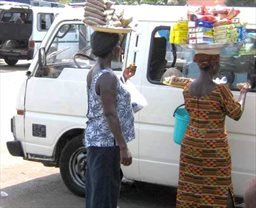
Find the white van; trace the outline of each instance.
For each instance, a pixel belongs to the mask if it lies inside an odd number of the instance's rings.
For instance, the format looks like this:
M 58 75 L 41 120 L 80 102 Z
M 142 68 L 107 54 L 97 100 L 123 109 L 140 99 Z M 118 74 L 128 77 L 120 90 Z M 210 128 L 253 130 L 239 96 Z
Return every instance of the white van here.
M 32 59 L 37 51 L 44 37 L 51 25 L 55 17 L 62 9 L 62 8 L 41 7 L 31 6 L 27 4 L 3 1 L 0 1 L 0 58 L 4 59 L 7 64 L 12 66 L 16 64 L 18 61 L 23 59 L 28 60 Z
M 86 150 L 82 142 L 86 121 L 87 106 L 86 83 L 86 76 L 94 62 L 90 47 L 90 35 L 92 31 L 82 23 L 83 15 L 83 10 L 75 9 L 76 12 L 58 16 L 43 41 L 38 55 L 34 59 L 28 71 L 26 79 L 21 87 L 17 105 L 17 113 L 12 120 L 12 131 L 15 139 L 6 143 L 11 155 L 23 157 L 25 160 L 38 161 L 48 166 L 60 167 L 60 172 L 65 183 L 72 192 L 78 195 L 84 195 L 84 177 L 86 161 Z M 173 88 L 160 83 L 161 76 L 167 68 L 175 65 L 185 76 L 192 77 L 197 76 L 195 65 L 191 63 L 193 50 L 186 50 L 179 46 L 170 45 L 168 41 L 168 34 L 173 24 L 181 17 L 186 17 L 187 7 L 151 6 L 132 6 L 127 8 L 128 13 L 137 14 L 138 21 L 136 31 L 126 36 L 123 43 L 124 51 L 122 63 L 115 63 L 114 69 L 120 77 L 125 66 L 133 62 L 138 66 L 136 74 L 131 80 L 145 97 L 149 105 L 135 115 L 136 139 L 128 145 L 133 155 L 133 164 L 129 167 L 122 167 L 125 178 L 170 186 L 177 186 L 178 178 L 180 146 L 174 143 L 172 139 L 174 128 L 174 122 L 173 113 L 177 106 L 184 102 L 181 89 Z M 250 80 L 253 86 L 247 97 L 244 113 L 241 119 L 237 122 L 230 119 L 226 121 L 232 153 L 234 190 L 236 195 L 242 196 L 244 186 L 248 179 L 256 175 L 256 91 L 255 78 L 256 74 L 255 63 L 255 39 L 248 37 L 242 48 L 246 53 L 234 56 L 227 56 L 231 51 L 224 51 L 229 60 L 223 59 L 220 75 L 226 75 L 235 96 L 239 94 L 235 83 Z M 256 27 L 255 19 L 249 18 L 255 13 L 255 8 L 241 8 L 241 19 L 248 21 L 248 31 L 255 35 Z

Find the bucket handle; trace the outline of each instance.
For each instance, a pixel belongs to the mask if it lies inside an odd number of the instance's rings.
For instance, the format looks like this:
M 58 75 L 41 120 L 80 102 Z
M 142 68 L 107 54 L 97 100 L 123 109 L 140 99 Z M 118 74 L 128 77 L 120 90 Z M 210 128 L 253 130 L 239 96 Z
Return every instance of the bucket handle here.
M 175 110 L 173 114 L 173 117 L 175 117 L 175 114 L 178 109 L 183 106 L 185 106 L 185 104 L 182 104 L 178 106 Z

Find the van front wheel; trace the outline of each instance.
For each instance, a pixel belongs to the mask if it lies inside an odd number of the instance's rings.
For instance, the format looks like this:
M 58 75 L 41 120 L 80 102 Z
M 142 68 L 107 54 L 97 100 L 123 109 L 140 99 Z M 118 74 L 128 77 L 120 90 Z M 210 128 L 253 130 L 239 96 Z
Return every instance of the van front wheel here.
M 18 59 L 13 59 L 5 58 L 4 61 L 10 66 L 15 66 L 18 61 Z
M 70 191 L 79 196 L 85 196 L 85 184 L 86 160 L 87 154 L 86 149 L 82 141 L 83 137 L 84 136 L 80 135 L 70 140 L 65 146 L 61 154 L 60 161 L 60 170 L 61 176 L 65 184 Z

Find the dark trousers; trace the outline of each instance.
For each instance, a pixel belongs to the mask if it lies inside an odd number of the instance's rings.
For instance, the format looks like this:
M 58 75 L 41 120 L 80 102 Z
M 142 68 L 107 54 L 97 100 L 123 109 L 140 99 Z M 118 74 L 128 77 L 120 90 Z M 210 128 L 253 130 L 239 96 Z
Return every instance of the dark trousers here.
M 120 190 L 120 152 L 119 147 L 89 147 L 87 150 L 87 159 L 86 182 L 86 208 L 116 208 Z

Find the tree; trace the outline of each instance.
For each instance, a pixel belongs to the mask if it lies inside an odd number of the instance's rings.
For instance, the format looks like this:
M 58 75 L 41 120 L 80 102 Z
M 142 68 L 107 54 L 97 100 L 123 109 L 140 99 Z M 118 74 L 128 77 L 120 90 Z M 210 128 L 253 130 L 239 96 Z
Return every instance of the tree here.
M 243 1 L 239 0 L 241 1 L 237 0 L 226 0 L 225 3 L 227 6 L 234 6 L 249 7 L 255 7 L 256 5 L 256 0 L 241 0 Z
M 71 0 L 59 0 L 58 2 L 62 4 L 67 4 L 72 2 Z M 77 1 L 72 1 L 74 2 L 72 3 L 76 2 Z
M 153 4 L 160 5 L 158 4 L 162 5 L 166 4 L 171 5 L 186 5 L 187 1 L 188 0 L 115 0 L 116 4 L 124 4 L 128 5 L 139 4 Z
M 188 0 L 111 0 L 113 1 L 118 5 L 123 4 L 127 5 L 142 4 L 147 4 L 166 5 L 186 5 L 187 1 Z M 83 2 L 86 0 L 57 0 L 61 3 L 74 3 Z

